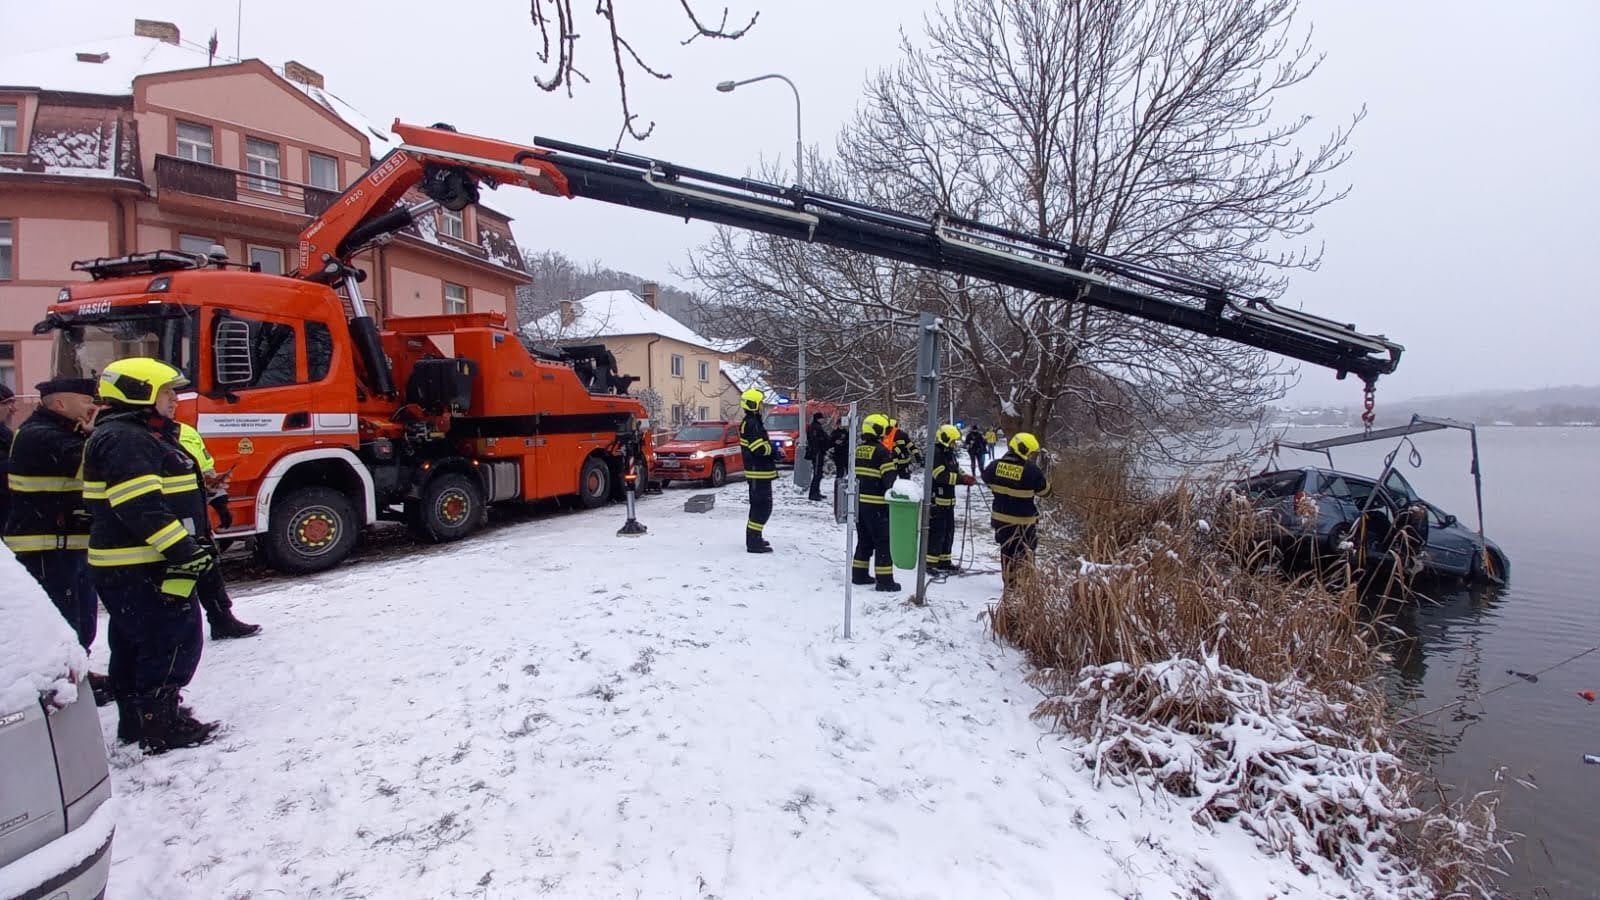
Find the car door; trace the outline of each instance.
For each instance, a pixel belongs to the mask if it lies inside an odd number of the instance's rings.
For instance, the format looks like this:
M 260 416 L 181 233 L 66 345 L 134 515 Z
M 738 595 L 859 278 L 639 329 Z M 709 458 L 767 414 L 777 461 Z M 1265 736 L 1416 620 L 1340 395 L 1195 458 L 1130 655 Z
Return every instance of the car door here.
M 723 448 L 726 472 L 730 474 L 743 472 L 743 455 L 740 451 L 740 424 L 729 425 L 725 434 Z

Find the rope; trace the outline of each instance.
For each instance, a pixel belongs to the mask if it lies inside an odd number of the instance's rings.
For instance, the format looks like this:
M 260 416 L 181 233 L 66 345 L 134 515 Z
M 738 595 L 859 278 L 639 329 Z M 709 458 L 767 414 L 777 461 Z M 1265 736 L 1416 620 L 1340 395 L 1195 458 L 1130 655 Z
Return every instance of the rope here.
M 1415 715 L 1398 720 L 1395 725 L 1403 725 L 1415 720 L 1474 701 L 1526 681 L 1521 677 L 1470 697 L 1457 700 Z M 1600 650 L 1600 646 L 1592 646 L 1543 669 L 1531 674 L 1536 677 L 1542 675 L 1594 652 Z

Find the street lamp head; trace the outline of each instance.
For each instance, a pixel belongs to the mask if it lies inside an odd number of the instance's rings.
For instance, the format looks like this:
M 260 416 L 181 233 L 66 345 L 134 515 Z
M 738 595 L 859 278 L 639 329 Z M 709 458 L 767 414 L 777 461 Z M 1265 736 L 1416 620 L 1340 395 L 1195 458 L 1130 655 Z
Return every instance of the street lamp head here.
M 729 80 L 721 82 L 716 85 L 716 90 L 724 93 L 733 91 L 737 86 L 734 81 Z

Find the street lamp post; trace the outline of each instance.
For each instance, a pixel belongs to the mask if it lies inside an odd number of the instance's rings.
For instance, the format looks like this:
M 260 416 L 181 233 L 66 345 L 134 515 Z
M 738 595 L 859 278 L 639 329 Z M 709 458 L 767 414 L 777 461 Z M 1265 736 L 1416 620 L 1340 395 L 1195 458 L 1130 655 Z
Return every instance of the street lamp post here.
M 795 100 L 796 139 L 794 164 L 796 185 L 803 184 L 803 144 L 801 122 L 801 98 L 796 86 L 788 77 L 774 73 L 737 81 L 724 81 L 717 84 L 716 88 L 719 92 L 728 93 L 743 85 L 770 79 L 781 80 L 790 87 Z M 806 412 L 806 365 L 804 341 L 804 330 L 797 332 L 797 424 L 795 438 L 797 453 L 796 466 L 800 466 L 799 448 L 808 423 Z

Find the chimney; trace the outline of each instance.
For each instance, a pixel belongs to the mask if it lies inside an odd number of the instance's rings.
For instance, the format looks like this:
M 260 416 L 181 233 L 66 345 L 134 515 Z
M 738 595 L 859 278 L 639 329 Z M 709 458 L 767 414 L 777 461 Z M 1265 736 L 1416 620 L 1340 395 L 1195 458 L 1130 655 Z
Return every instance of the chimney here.
M 76 57 L 77 61 L 86 63 L 97 64 L 101 64 L 107 61 L 109 57 L 109 53 L 105 52 L 94 53 L 84 52 L 77 52 Z
M 296 61 L 291 60 L 284 64 L 284 75 L 287 80 L 320 89 L 325 88 L 323 75 L 315 70 Z
M 569 300 L 563 300 L 559 302 L 560 318 L 560 323 L 563 328 L 570 327 L 575 321 L 575 315 L 573 302 Z
M 135 19 L 134 26 L 134 34 L 138 36 L 154 38 L 166 43 L 176 45 L 180 44 L 180 33 L 178 27 L 172 23 L 154 20 Z
M 642 284 L 641 289 L 644 301 L 653 309 L 659 309 L 658 303 L 659 289 L 658 283 L 651 281 L 647 281 Z

